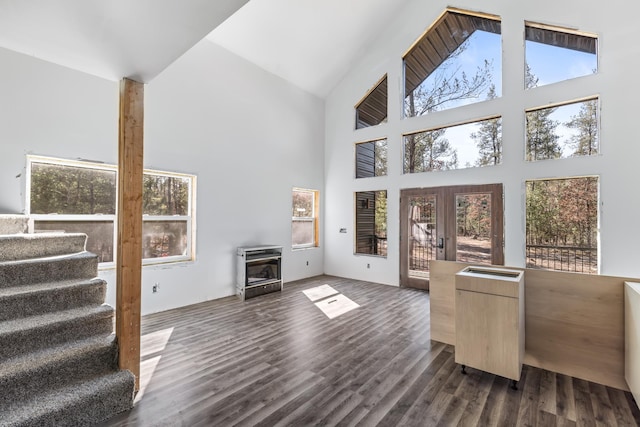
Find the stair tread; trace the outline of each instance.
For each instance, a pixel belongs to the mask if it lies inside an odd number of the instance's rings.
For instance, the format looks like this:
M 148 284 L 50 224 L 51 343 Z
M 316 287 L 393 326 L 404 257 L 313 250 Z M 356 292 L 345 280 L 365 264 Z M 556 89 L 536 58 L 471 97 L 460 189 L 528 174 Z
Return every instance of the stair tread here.
M 0 247 L 4 248 L 0 252 L 0 260 L 5 261 L 30 259 L 55 255 L 75 253 L 85 251 L 86 235 L 82 233 L 44 232 L 46 233 L 31 233 L 6 235 L 0 235 Z
M 60 289 L 79 287 L 85 285 L 95 285 L 104 283 L 104 280 L 99 278 L 92 278 L 90 279 L 69 279 L 60 281 L 36 283 L 36 284 L 2 288 L 0 288 L 0 299 L 3 298 L 29 294 L 42 292 L 62 290 Z
M 104 421 L 106 412 L 108 417 L 131 407 L 133 398 L 134 377 L 128 370 L 121 370 L 111 373 L 97 376 L 88 380 L 78 382 L 56 389 L 51 389 L 33 396 L 30 399 L 14 403 L 5 413 L 0 413 L 0 418 L 5 425 L 35 425 L 28 420 L 39 420 L 46 419 L 45 425 L 57 425 L 63 420 L 64 425 L 82 425 L 89 424 L 89 420 L 94 423 Z M 91 419 L 91 409 L 84 403 L 81 411 L 83 420 L 79 422 L 69 419 L 67 415 L 61 415 L 59 411 L 69 408 L 77 413 L 81 410 L 72 407 L 82 402 L 91 401 L 95 404 L 105 406 L 104 400 L 96 401 L 103 391 L 120 386 L 131 390 L 131 396 L 126 396 L 128 403 L 127 408 L 117 407 L 115 412 L 102 409 L 103 413 L 96 419 Z
M 18 331 L 33 329 L 43 326 L 85 317 L 97 315 L 103 315 L 105 316 L 113 314 L 113 308 L 107 304 L 103 304 L 98 306 L 85 306 L 73 309 L 16 319 L 8 320 L 0 322 L 0 335 L 12 333 Z
M 53 365 L 68 358 L 74 358 L 86 352 L 101 348 L 108 349 L 112 347 L 115 341 L 115 334 L 104 336 L 94 337 L 44 349 L 36 352 L 31 352 L 24 355 L 17 356 L 0 362 L 0 384 L 4 378 L 17 377 L 44 365 Z
M 46 263 L 58 261 L 63 261 L 68 259 L 79 258 L 94 258 L 96 255 L 88 251 L 81 251 L 68 254 L 63 254 L 39 257 L 26 259 L 10 260 L 0 261 L 0 267 L 6 266 L 10 266 L 24 264 L 33 264 Z

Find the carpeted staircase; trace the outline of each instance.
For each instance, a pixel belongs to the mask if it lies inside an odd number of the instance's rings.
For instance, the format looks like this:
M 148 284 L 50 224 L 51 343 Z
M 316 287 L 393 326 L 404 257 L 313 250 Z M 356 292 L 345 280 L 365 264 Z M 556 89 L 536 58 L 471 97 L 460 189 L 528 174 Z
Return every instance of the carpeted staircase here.
M 96 278 L 98 263 L 96 256 L 85 251 L 86 235 L 53 233 L 23 234 L 25 224 L 20 219 L 14 224 L 0 219 L 0 275 L 0 426 L 79 426 L 96 424 L 133 406 L 134 377 L 130 372 L 118 369 L 116 340 L 113 331 L 114 309 L 104 303 L 107 282 Z

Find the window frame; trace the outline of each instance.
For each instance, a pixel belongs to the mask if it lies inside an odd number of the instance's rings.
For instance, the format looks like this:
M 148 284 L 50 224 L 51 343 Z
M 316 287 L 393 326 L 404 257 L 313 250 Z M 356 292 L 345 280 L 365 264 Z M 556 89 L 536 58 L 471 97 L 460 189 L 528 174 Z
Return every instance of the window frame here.
M 291 205 L 293 209 L 293 195 L 295 192 L 312 194 L 312 216 L 307 216 L 297 217 L 292 215 L 291 220 L 292 228 L 294 222 L 312 222 L 312 242 L 301 244 L 293 244 L 293 229 L 292 232 L 292 250 L 299 250 L 319 247 L 319 191 L 317 190 L 302 188 L 293 186 L 292 193 Z
M 354 175 L 355 179 L 361 179 L 381 177 L 388 175 L 388 137 L 381 137 L 369 140 L 355 142 L 354 147 L 354 166 L 355 170 Z M 358 166 L 363 162 L 359 155 L 359 148 L 365 144 L 373 144 L 373 174 L 370 176 L 359 176 L 359 171 L 363 169 Z M 385 172 L 380 174 L 377 173 L 376 162 L 376 156 L 377 158 L 380 146 L 384 146 L 385 156 Z
M 578 157 L 589 157 L 601 155 L 601 103 L 599 94 L 587 97 L 566 101 L 556 102 L 538 107 L 526 108 L 524 111 L 525 115 L 524 128 L 524 163 L 533 163 L 557 160 L 563 160 Z M 596 131 L 596 152 L 591 154 L 575 154 L 567 156 L 562 155 L 563 149 L 567 141 L 560 141 L 564 144 L 559 146 L 561 152 L 559 157 L 542 158 L 538 159 L 536 154 L 533 157 L 530 149 L 528 129 L 529 131 L 529 114 L 546 110 L 580 104 L 585 104 L 592 101 L 595 102 L 596 117 L 595 121 Z M 566 127 L 566 122 L 558 124 Z
M 382 189 L 380 190 L 366 190 L 356 191 L 353 193 L 354 201 L 354 239 L 353 254 L 357 256 L 370 256 L 382 258 L 388 258 L 388 195 L 388 189 Z M 363 227 L 359 222 L 359 218 L 361 217 L 362 209 L 366 210 L 373 208 L 373 231 L 372 240 L 367 244 L 371 248 L 371 252 L 359 252 L 359 246 L 362 241 Z M 386 207 L 385 212 L 385 235 L 383 239 L 384 243 L 384 253 L 378 253 L 378 240 L 380 237 L 376 234 L 376 204 L 379 193 L 384 193 Z M 373 200 L 362 197 L 368 193 L 373 193 Z
M 550 271 L 558 271 L 594 275 L 599 275 L 601 270 L 601 246 L 600 235 L 601 196 L 600 192 L 601 184 L 601 175 L 579 175 L 577 176 L 565 176 L 549 178 L 533 178 L 524 180 L 524 205 L 523 209 L 524 215 L 525 237 L 524 235 L 525 264 L 526 268 L 532 268 Z M 530 265 L 528 255 L 530 247 L 540 247 L 540 245 L 529 244 L 529 222 L 528 201 L 529 193 L 528 184 L 534 182 L 541 182 L 578 180 L 580 179 L 594 179 L 596 188 L 595 219 L 595 247 L 596 255 L 595 257 L 596 267 L 594 271 L 584 271 L 584 263 L 582 263 L 583 269 L 582 271 L 562 269 L 563 262 L 561 254 L 560 264 L 560 268 L 542 267 L 535 267 Z M 595 248 L 580 247 L 576 245 L 564 245 L 566 246 L 548 244 L 550 245 L 542 245 L 550 249 L 562 251 L 563 250 L 591 250 Z M 570 261 L 567 261 L 567 265 L 570 265 Z M 554 266 L 558 263 L 554 261 Z
M 525 77 L 525 90 L 530 90 L 535 88 L 559 83 L 577 78 L 582 78 L 591 75 L 600 73 L 600 38 L 598 34 L 574 29 L 560 26 L 546 24 L 533 21 L 524 21 L 523 33 L 525 69 L 531 65 L 527 60 L 528 55 L 527 46 L 527 42 L 542 44 L 559 48 L 571 50 L 584 53 L 589 53 L 595 55 L 595 63 L 596 67 L 595 71 L 590 74 L 585 74 L 578 76 L 564 78 L 531 87 L 526 87 L 526 74 Z M 566 38 L 564 43 L 568 44 L 568 38 L 573 37 L 593 39 L 593 52 L 589 52 L 585 49 L 577 49 L 567 46 L 561 46 L 560 44 L 546 43 L 541 40 L 533 40 L 529 35 L 536 32 L 539 34 L 547 32 L 563 34 Z M 535 76 L 535 69 L 531 71 Z
M 117 165 L 85 160 L 72 160 L 45 156 L 27 155 L 25 203 L 25 214 L 34 221 L 45 222 L 113 222 L 113 261 L 99 263 L 99 269 L 103 270 L 115 268 L 117 256 L 117 196 L 115 201 L 115 214 L 31 214 L 32 167 L 33 163 L 71 167 L 83 168 L 91 170 L 101 170 L 115 172 L 115 190 L 117 195 L 118 187 L 118 169 Z M 151 215 L 143 214 L 143 223 L 166 221 L 185 221 L 187 233 L 186 250 L 185 255 L 175 255 L 162 257 L 142 258 L 143 266 L 183 262 L 191 262 L 195 260 L 195 197 L 196 175 L 164 171 L 144 169 L 143 174 L 188 179 L 188 215 Z

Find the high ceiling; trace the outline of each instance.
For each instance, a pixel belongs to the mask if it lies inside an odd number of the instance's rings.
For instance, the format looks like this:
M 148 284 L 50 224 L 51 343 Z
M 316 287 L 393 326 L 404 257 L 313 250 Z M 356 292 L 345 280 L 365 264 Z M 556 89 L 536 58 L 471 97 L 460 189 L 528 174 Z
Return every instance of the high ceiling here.
M 409 0 L 181 0 L 0 0 L 0 46 L 111 80 L 127 77 L 148 83 L 169 65 L 206 36 L 212 41 L 265 69 L 318 96 L 325 97 L 346 72 L 350 65 L 377 36 L 388 17 Z

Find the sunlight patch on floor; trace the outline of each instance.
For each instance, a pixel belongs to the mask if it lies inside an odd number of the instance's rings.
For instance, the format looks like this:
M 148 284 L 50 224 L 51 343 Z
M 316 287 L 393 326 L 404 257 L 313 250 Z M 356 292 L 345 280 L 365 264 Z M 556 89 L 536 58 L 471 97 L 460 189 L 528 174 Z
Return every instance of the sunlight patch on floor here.
M 312 288 L 302 291 L 311 301 L 315 301 L 334 295 L 340 293 L 327 284 Z
M 339 293 L 329 285 L 324 285 L 302 291 L 330 320 L 348 312 L 361 306 L 347 297 Z
M 173 332 L 174 328 L 169 328 L 146 334 L 141 336 L 141 348 L 140 377 L 140 387 L 135 397 L 134 404 L 141 400 L 147 387 L 150 383 L 157 366 L 162 357 L 161 353 L 166 347 Z

